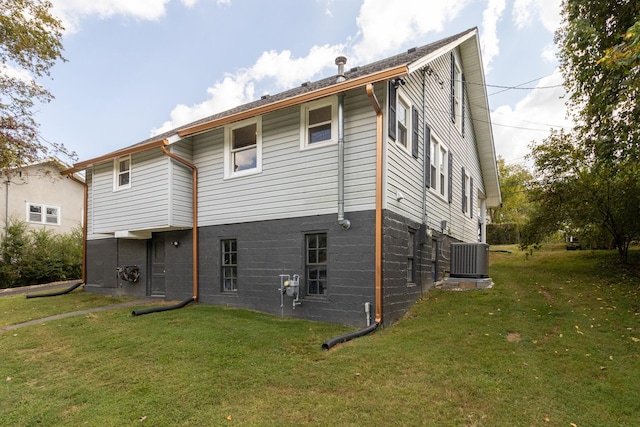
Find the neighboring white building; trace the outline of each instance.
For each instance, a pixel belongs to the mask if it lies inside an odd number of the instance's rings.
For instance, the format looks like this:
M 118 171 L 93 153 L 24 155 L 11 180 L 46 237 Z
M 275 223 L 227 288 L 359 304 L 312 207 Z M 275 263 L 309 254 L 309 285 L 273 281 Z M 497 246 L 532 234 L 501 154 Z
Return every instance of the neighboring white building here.
M 26 222 L 30 228 L 35 229 L 47 228 L 56 233 L 65 233 L 83 225 L 84 193 L 84 185 L 80 182 L 85 180 L 77 174 L 73 175 L 77 180 L 71 179 L 67 176 L 62 176 L 60 172 L 70 167 L 56 159 L 50 159 L 22 167 L 2 176 L 0 188 L 0 214 L 3 229 L 11 218 Z

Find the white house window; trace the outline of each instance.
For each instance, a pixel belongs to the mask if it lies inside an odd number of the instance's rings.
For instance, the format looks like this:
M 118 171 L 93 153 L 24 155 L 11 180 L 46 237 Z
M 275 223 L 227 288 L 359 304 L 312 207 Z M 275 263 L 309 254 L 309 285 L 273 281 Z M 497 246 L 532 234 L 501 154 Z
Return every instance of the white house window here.
M 332 98 L 308 103 L 301 106 L 301 148 L 305 148 L 332 143 L 337 141 L 337 102 L 336 98 Z
M 131 159 L 130 155 L 126 156 L 120 157 L 114 160 L 114 190 L 119 190 L 121 189 L 130 188 L 131 184 Z
M 31 203 L 27 203 L 27 222 L 32 223 L 46 224 L 53 225 L 60 225 L 60 207 L 54 206 L 49 206 L 41 204 Z
M 408 104 L 399 96 L 397 106 L 397 136 L 396 141 L 400 144 L 406 149 L 410 149 L 409 134 L 408 129 L 410 129 L 409 121 L 410 119 L 410 110 Z
M 256 173 L 261 171 L 262 165 L 261 117 L 244 121 L 227 127 L 225 131 L 225 178 Z
M 452 95 L 452 119 L 458 129 L 462 132 L 463 128 L 463 116 L 463 76 L 460 65 L 460 62 L 456 55 L 452 52 L 451 60 L 452 72 L 451 71 L 452 77 L 451 87 Z
M 448 150 L 431 132 L 430 167 L 431 189 L 444 198 L 448 193 L 448 179 L 449 171 Z
M 470 184 L 470 177 L 467 171 L 463 167 L 463 201 L 462 212 L 466 214 L 470 212 L 471 206 L 471 198 L 472 194 Z

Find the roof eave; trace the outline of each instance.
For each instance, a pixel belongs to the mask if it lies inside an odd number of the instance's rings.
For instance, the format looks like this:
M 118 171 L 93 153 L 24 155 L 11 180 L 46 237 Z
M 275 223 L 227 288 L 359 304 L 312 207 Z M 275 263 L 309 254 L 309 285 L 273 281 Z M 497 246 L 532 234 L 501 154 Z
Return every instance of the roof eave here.
M 234 122 L 265 114 L 289 107 L 329 96 L 369 84 L 387 80 L 408 74 L 408 69 L 406 64 L 394 67 L 372 74 L 356 78 L 312 91 L 284 99 L 234 114 L 222 117 L 203 123 L 182 129 L 176 132 L 179 136 L 183 138 L 191 136 Z
M 71 168 L 61 171 L 61 175 L 67 175 L 84 170 L 92 166 L 110 161 L 116 158 L 141 152 L 167 145 L 168 141 L 165 139 L 159 139 L 135 146 L 123 149 L 98 157 L 81 162 L 75 163 Z

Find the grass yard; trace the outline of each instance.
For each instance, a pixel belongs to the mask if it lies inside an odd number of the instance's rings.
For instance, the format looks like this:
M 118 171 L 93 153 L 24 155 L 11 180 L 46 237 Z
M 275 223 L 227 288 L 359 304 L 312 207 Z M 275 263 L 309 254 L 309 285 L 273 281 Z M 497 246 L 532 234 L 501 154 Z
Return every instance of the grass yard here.
M 401 322 L 323 353 L 321 342 L 352 329 L 336 325 L 288 319 L 248 311 L 195 304 L 179 310 L 132 317 L 130 308 L 63 319 L 0 334 L 0 424 L 15 426 L 182 426 L 289 425 L 392 426 L 640 426 L 640 278 L 637 271 L 617 267 L 617 253 L 545 249 L 530 256 L 511 247 L 512 253 L 491 253 L 491 275 L 496 284 L 491 290 L 459 292 L 435 291 L 426 294 Z M 0 298 L 3 325 L 21 321 L 38 313 L 76 311 L 79 304 L 110 303 L 114 300 L 75 292 L 61 297 L 27 300 L 23 297 Z

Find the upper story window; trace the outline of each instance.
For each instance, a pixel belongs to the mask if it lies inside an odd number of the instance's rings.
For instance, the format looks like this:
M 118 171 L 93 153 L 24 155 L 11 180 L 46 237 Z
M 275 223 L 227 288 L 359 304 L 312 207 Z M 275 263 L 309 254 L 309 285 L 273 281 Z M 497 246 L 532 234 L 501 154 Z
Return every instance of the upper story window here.
M 229 126 L 225 129 L 225 159 L 224 172 L 226 178 L 251 174 L 261 172 L 262 166 L 262 146 L 261 129 L 262 125 L 260 116 L 258 118 L 246 120 Z
M 410 112 L 409 114 L 409 107 L 405 101 L 400 97 L 397 104 L 397 136 L 396 141 L 406 149 L 410 148 L 409 147 L 409 137 L 408 133 Z
M 472 191 L 471 190 L 471 179 L 468 173 L 464 167 L 462 169 L 462 213 L 467 214 L 472 209 L 471 202 Z
M 419 112 L 417 108 L 411 104 L 405 96 L 400 87 L 406 85 L 406 81 L 402 79 L 389 80 L 388 125 L 388 135 L 415 158 L 417 159 L 419 155 L 419 133 L 418 129 L 419 123 Z
M 54 206 L 49 206 L 41 204 L 27 202 L 27 222 L 32 223 L 36 223 L 54 225 L 60 225 L 60 207 Z
M 301 148 L 305 148 L 323 145 L 337 141 L 337 99 L 334 97 L 330 99 L 325 99 L 308 103 L 301 106 Z
M 449 176 L 449 151 L 431 132 L 430 155 L 430 176 L 431 188 L 443 198 L 447 197 L 450 183 L 448 178 Z
M 459 61 L 456 54 L 452 51 L 451 56 L 451 117 L 452 121 L 456 126 L 460 132 L 464 134 L 464 78 Z
M 114 191 L 131 187 L 131 155 L 126 156 L 120 157 L 114 160 Z

